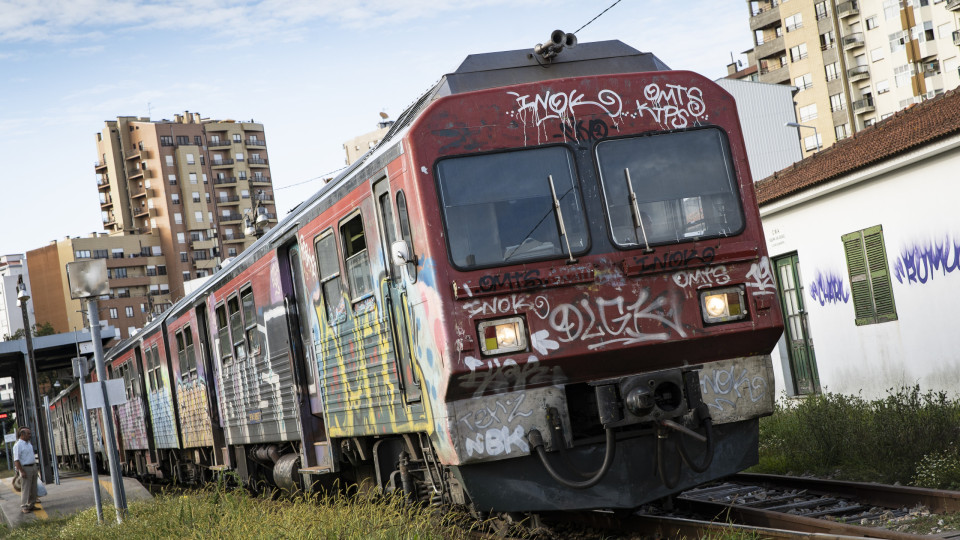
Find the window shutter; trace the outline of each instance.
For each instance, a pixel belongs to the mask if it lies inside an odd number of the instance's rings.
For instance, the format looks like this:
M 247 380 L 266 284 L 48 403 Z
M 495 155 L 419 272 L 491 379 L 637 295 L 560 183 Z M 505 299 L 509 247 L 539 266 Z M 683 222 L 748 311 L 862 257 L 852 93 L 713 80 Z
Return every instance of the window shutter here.
M 874 303 L 876 312 L 877 322 L 895 321 L 897 317 L 893 294 L 885 252 L 882 227 L 876 226 L 864 230 L 863 233 L 871 286 L 873 291 Z
M 876 321 L 870 283 L 868 278 L 867 265 L 863 247 L 861 232 L 857 231 L 842 236 L 855 311 L 856 325 L 870 324 Z

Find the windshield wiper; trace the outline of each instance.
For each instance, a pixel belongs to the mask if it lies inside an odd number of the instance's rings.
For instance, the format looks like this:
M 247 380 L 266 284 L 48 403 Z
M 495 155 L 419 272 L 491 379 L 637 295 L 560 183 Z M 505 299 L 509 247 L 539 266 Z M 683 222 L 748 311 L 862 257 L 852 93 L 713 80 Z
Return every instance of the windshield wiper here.
M 573 257 L 568 236 L 567 235 L 561 210 L 559 201 L 557 197 L 552 175 L 548 175 L 548 180 L 550 187 L 557 223 L 559 231 L 565 242 L 569 259 L 568 259 L 567 264 L 574 264 L 578 261 Z
M 629 168 L 625 168 L 624 171 L 630 198 L 631 209 L 633 217 L 635 229 L 639 229 L 642 235 L 645 248 L 642 252 L 646 253 L 651 253 L 655 251 L 650 248 L 644 224 L 639 211 L 636 195 L 632 185 Z

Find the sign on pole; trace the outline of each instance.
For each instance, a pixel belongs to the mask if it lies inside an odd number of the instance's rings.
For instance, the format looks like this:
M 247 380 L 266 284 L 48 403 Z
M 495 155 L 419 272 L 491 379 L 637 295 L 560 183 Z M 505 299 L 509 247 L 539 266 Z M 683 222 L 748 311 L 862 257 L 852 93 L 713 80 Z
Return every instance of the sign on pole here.
M 124 381 L 121 379 L 110 379 L 105 381 L 109 402 L 111 406 L 123 404 L 127 402 L 124 386 Z M 88 410 L 98 408 L 104 408 L 104 402 L 103 395 L 100 382 L 84 383 L 86 395 L 86 406 Z

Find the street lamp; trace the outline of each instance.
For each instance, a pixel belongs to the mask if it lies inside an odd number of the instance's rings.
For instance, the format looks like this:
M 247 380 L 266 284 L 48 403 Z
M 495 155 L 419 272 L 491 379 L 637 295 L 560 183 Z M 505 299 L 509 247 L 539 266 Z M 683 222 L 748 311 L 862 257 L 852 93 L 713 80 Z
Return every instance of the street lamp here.
M 259 239 L 265 232 L 265 226 L 269 220 L 266 209 L 263 203 L 264 193 L 262 189 L 257 191 L 255 202 L 252 212 L 253 218 L 249 212 L 244 219 L 245 226 L 244 231 L 245 236 L 252 236 Z
M 17 302 L 21 309 L 27 353 L 26 364 L 27 383 L 32 420 L 37 432 L 36 438 L 40 460 L 42 477 L 45 482 L 50 482 L 50 465 L 45 452 L 45 439 L 47 433 L 44 421 L 44 416 L 39 399 L 39 392 L 37 378 L 37 370 L 32 339 L 32 331 L 29 321 L 27 302 L 31 297 L 28 293 L 21 274 L 18 278 L 17 289 Z
M 820 139 L 817 130 L 815 126 L 804 125 L 794 122 L 787 122 L 783 125 L 786 127 L 803 128 L 813 129 L 816 143 L 816 152 L 819 152 L 821 148 Z

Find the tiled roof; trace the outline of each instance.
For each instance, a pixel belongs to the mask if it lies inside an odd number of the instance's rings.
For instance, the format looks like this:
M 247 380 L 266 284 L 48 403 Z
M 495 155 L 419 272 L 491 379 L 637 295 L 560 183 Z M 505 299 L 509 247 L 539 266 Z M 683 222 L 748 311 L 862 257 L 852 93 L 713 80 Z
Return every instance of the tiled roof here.
M 875 164 L 947 136 L 960 133 L 960 90 L 952 90 L 944 94 L 899 111 L 892 116 L 845 139 L 756 183 L 757 200 L 760 206 L 838 177 Z

